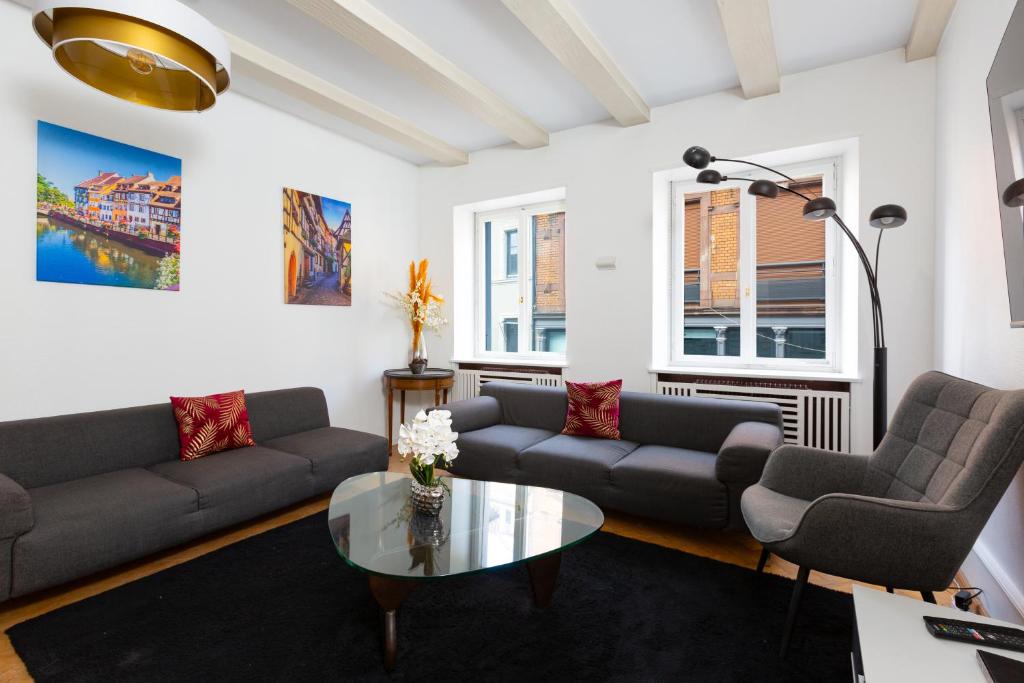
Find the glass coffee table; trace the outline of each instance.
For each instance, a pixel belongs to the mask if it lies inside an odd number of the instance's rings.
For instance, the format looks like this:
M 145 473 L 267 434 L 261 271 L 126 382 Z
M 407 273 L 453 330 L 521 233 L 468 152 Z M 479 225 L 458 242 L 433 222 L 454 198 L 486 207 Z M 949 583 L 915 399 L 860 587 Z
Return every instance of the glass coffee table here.
M 410 476 L 391 472 L 375 472 L 352 477 L 337 486 L 330 503 L 328 521 L 332 539 L 345 562 L 368 575 L 369 586 L 382 611 L 385 665 L 390 671 L 396 658 L 397 609 L 412 590 L 421 584 L 525 562 L 529 572 L 534 602 L 539 607 L 547 607 L 552 599 L 562 552 L 595 534 L 604 523 L 603 513 L 593 502 L 574 494 L 541 487 L 450 478 L 443 479 L 450 489 L 438 518 L 414 513 L 410 503 Z

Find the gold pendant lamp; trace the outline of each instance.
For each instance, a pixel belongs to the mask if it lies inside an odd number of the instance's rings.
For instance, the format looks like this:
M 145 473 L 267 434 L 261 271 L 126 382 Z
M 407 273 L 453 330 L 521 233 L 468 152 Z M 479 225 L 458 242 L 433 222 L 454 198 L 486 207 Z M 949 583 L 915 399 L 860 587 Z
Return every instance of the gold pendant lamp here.
M 75 78 L 101 91 L 128 101 L 166 110 L 200 112 L 211 108 L 219 95 L 227 90 L 230 80 L 230 50 L 226 40 L 217 28 L 197 12 L 175 0 L 37 0 L 33 14 L 33 25 L 37 34 L 50 47 L 57 64 Z

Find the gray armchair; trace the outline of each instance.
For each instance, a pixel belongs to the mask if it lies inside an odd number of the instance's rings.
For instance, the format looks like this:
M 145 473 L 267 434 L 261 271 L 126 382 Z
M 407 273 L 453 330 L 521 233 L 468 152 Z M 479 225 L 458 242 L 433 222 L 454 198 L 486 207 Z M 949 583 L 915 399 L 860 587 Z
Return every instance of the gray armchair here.
M 1024 459 L 1024 391 L 1000 391 L 934 371 L 917 378 L 907 391 L 880 446 L 871 456 L 842 454 L 786 445 L 772 452 L 759 483 L 745 490 L 740 507 L 752 535 L 764 545 L 758 568 L 760 572 L 771 553 L 800 566 L 783 635 L 782 654 L 786 653 L 802 590 L 811 569 L 868 583 L 920 591 L 925 600 L 934 601 L 933 591 L 946 590 Z

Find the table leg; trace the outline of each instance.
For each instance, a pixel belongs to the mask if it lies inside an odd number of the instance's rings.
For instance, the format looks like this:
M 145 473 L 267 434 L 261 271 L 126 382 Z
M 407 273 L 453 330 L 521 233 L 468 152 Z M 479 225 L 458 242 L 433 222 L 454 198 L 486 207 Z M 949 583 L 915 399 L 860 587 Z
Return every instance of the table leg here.
M 387 391 L 387 417 L 388 439 L 389 448 L 388 453 L 390 458 L 393 445 L 393 390 L 389 384 Z
M 448 403 L 449 392 L 449 388 L 445 388 L 444 390 L 443 388 L 443 403 L 446 404 Z
M 404 389 L 400 389 L 400 414 L 401 424 L 405 424 L 405 414 L 406 396 L 406 392 Z
M 561 561 L 561 553 L 559 552 L 531 560 L 526 563 L 530 578 L 535 605 L 540 608 L 545 608 L 549 606 L 555 589 Z
M 434 407 L 440 406 L 440 392 L 439 388 L 435 384 L 434 395 Z
M 405 581 L 371 575 L 369 575 L 369 586 L 372 593 L 382 610 L 383 625 L 384 666 L 387 671 L 391 671 L 394 667 L 397 655 L 397 610 L 416 584 L 414 581 Z

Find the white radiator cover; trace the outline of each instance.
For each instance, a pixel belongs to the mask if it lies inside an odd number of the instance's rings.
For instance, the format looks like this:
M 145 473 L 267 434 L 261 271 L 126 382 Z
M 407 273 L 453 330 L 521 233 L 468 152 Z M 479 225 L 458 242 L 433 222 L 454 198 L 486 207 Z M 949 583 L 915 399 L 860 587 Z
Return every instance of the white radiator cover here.
M 479 396 L 481 385 L 494 381 L 502 381 L 558 387 L 563 386 L 562 377 L 558 375 L 523 372 L 512 370 L 483 370 L 455 369 L 454 400 L 465 400 Z
M 724 383 L 699 383 L 664 381 L 655 381 L 655 392 L 666 395 L 732 399 L 774 403 L 781 408 L 784 426 L 784 442 L 840 452 L 850 452 L 850 392 L 809 389 L 748 386 Z

